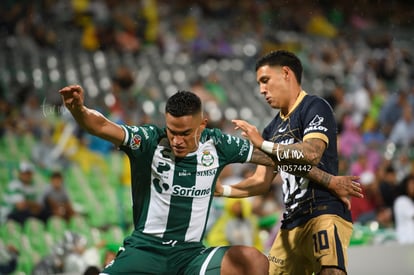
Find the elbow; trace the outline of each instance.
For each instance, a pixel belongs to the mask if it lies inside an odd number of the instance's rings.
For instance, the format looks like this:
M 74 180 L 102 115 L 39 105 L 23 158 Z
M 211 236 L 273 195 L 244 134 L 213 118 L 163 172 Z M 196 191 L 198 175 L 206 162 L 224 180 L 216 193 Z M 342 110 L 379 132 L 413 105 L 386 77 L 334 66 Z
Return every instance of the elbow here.
M 313 158 L 309 159 L 309 164 L 313 165 L 311 166 L 316 166 L 320 163 L 321 159 L 321 157 L 319 156 L 314 156 L 316 157 L 311 157 Z
M 316 166 L 320 163 L 322 156 L 322 155 L 315 151 L 309 154 L 308 163 L 312 165 L 312 166 Z

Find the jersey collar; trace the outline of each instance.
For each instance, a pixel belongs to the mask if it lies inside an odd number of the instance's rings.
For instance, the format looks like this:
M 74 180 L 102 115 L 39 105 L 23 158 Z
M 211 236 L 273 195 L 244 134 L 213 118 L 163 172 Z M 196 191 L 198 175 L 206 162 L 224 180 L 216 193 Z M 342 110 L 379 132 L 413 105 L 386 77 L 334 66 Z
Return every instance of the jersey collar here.
M 304 90 L 301 90 L 301 91 L 295 102 L 295 103 L 292 108 L 287 115 L 283 115 L 281 111 L 279 112 L 280 114 L 281 119 L 286 120 L 290 115 L 297 107 L 301 102 L 303 99 L 307 94 Z

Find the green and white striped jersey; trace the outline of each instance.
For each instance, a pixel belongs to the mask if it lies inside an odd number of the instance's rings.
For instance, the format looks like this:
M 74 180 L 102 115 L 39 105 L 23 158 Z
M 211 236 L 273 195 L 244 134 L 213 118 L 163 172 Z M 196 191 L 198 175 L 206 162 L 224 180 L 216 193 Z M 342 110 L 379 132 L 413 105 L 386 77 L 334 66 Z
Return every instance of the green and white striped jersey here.
M 205 129 L 202 133 L 197 151 L 189 154 L 184 158 L 175 158 L 169 145 L 165 129 L 154 125 L 132 126 L 123 125 L 126 135 L 124 142 L 120 148 L 129 156 L 131 166 L 133 214 L 135 230 L 164 239 L 191 242 L 200 242 L 203 238 L 217 178 L 224 166 L 230 163 L 242 163 L 250 160 L 253 148 L 249 141 L 223 133 L 218 129 Z

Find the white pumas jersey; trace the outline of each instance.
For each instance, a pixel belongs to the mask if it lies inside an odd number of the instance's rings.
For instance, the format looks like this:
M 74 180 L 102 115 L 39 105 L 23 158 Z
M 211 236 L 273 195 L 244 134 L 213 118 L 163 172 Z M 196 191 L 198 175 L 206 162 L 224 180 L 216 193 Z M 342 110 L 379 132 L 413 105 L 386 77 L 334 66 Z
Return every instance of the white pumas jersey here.
M 203 238 L 208 215 L 215 188 L 216 180 L 224 166 L 230 163 L 242 163 L 250 160 L 253 149 L 249 141 L 223 133 L 217 129 L 205 129 L 202 133 L 197 151 L 189 154 L 183 158 L 175 158 L 169 145 L 165 129 L 152 125 L 144 125 L 139 127 L 123 125 L 126 135 L 124 142 L 120 148 L 127 153 L 131 162 L 133 214 L 135 230 L 168 240 L 192 242 L 200 242 Z

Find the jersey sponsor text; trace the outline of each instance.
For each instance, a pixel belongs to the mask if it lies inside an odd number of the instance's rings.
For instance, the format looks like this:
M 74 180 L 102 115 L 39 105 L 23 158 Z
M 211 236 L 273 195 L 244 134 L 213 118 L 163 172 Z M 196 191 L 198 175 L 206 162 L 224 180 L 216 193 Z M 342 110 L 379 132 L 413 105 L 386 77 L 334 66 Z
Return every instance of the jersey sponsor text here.
M 194 187 L 189 188 L 180 186 L 179 185 L 175 185 L 173 188 L 173 195 L 177 196 L 186 197 L 204 197 L 209 196 L 211 192 L 211 188 L 199 189 L 198 189 Z

